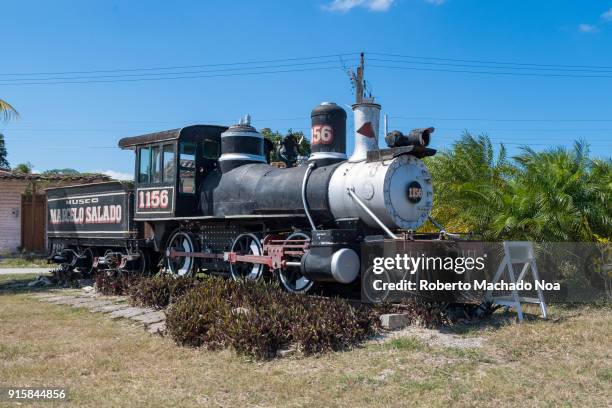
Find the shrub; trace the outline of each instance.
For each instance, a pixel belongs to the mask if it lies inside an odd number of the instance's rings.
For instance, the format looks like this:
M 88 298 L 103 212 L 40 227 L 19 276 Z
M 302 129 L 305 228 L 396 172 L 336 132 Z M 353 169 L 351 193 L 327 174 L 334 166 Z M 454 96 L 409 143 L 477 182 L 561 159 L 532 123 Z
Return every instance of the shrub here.
M 128 293 L 128 288 L 141 278 L 133 275 L 121 273 L 117 271 L 108 271 L 102 270 L 95 273 L 95 284 L 96 290 L 104 295 L 110 296 L 117 295 L 124 295 Z
M 355 346 L 376 332 L 378 325 L 377 315 L 368 307 L 355 308 L 343 299 L 331 299 L 289 294 L 281 290 L 277 283 L 257 283 L 250 281 L 233 282 L 217 278 L 208 278 L 188 290 L 186 294 L 170 306 L 167 312 L 166 326 L 169 333 L 179 344 L 193 346 L 205 346 L 209 348 L 231 347 L 239 353 L 261 358 L 268 358 L 275 355 L 277 351 L 293 345 L 304 354 L 311 354 L 345 349 Z
M 178 344 L 196 347 L 206 345 L 212 349 L 224 346 L 224 337 L 221 331 L 224 327 L 223 323 L 231 312 L 231 307 L 225 299 L 226 287 L 220 278 L 209 278 L 201 285 L 193 287 L 171 306 L 167 313 L 166 322 L 167 331 Z
M 136 305 L 150 307 L 157 309 L 161 309 L 166 308 L 169 304 L 185 294 L 187 290 L 195 286 L 200 282 L 198 279 L 190 277 L 177 277 L 165 274 L 161 274 L 151 278 L 141 279 L 129 289 L 129 293 L 132 303 Z
M 297 307 L 293 317 L 296 321 L 292 331 L 294 341 L 305 354 L 347 349 L 374 334 L 378 321 L 375 316 L 371 315 L 368 309 L 364 307 L 358 308 L 351 307 L 345 300 L 337 298 L 333 299 L 310 299 L 304 298 L 301 307 Z
M 125 275 L 102 272 L 96 276 L 96 284 L 102 293 L 112 295 L 129 293 L 132 302 L 139 305 L 161 309 L 167 307 L 166 329 L 169 334 L 178 344 L 193 347 L 203 346 L 210 349 L 231 348 L 242 354 L 264 359 L 275 356 L 278 351 L 292 346 L 305 355 L 350 349 L 376 333 L 380 326 L 379 315 L 399 308 L 389 304 L 353 307 L 347 300 L 336 298 L 327 298 L 290 294 L 283 291 L 276 282 L 233 281 L 217 277 L 208 277 L 201 279 L 161 275 L 151 278 L 137 278 Z M 444 308 L 439 305 L 425 303 L 412 300 L 398 306 L 402 311 L 409 314 L 413 322 L 433 326 L 442 322 Z
M 291 344 L 292 337 L 290 320 L 282 314 L 287 310 L 276 302 L 267 306 L 254 309 L 247 312 L 238 313 L 234 310 L 224 319 L 222 331 L 225 338 L 224 345 L 233 347 L 239 354 L 250 355 L 262 359 L 273 357 L 278 350 L 286 348 Z
M 399 306 L 401 313 L 407 314 L 409 317 L 410 323 L 424 326 L 428 328 L 434 328 L 449 322 L 449 319 L 447 311 L 447 304 L 435 302 L 428 302 L 418 299 L 412 298 L 403 301 Z

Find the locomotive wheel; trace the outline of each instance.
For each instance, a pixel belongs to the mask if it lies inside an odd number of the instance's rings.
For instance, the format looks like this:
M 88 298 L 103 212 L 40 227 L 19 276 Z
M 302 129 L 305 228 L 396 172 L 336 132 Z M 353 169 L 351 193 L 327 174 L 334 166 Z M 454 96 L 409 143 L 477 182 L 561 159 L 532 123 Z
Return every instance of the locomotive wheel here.
M 119 263 L 119 260 L 115 257 L 112 258 L 113 262 L 110 264 L 106 264 L 104 269 L 115 270 L 117 267 Z M 107 249 L 104 254 L 104 256 L 105 258 L 111 255 L 112 254 L 117 252 L 116 250 L 112 249 Z
M 363 283 L 362 292 L 369 301 L 373 303 L 379 303 L 385 301 L 385 300 L 389 294 L 389 289 L 381 291 L 374 290 L 373 281 L 375 279 L 380 280 L 384 283 L 390 282 L 389 274 L 385 269 L 381 275 L 376 275 L 372 272 L 374 267 L 372 265 L 366 272 L 366 277 Z
M 82 253 L 87 259 L 85 267 L 79 268 L 79 271 L 85 276 L 92 276 L 94 271 L 93 262 L 94 264 L 94 254 L 91 248 L 87 247 Z
M 147 273 L 147 269 L 149 265 L 147 255 L 144 251 L 139 249 L 140 250 L 135 251 L 139 256 L 137 260 L 127 262 L 127 263 L 124 269 L 127 272 L 135 274 L 139 276 L 143 276 Z
M 94 253 L 94 257 L 97 258 L 98 258 L 105 254 L 106 253 L 103 253 L 104 248 L 96 248 Z M 97 273 L 103 270 L 107 269 L 107 266 L 99 263 L 98 264 L 95 270 L 94 269 L 94 273 Z
M 238 236 L 234 241 L 231 248 L 231 252 L 235 252 L 239 255 L 255 255 L 259 256 L 263 255 L 263 249 L 258 237 L 250 233 L 245 233 Z M 255 280 L 259 280 L 263 274 L 264 269 L 264 265 L 245 262 L 238 262 L 234 264 L 230 264 L 230 271 L 231 275 L 234 280 L 244 279 Z
M 291 293 L 305 293 L 311 290 L 315 282 L 302 275 L 300 266 L 287 266 L 284 268 L 279 270 L 279 278 L 285 290 Z M 310 238 L 307 234 L 300 232 L 295 232 L 288 236 L 285 242 L 297 239 L 303 239 L 310 240 Z M 299 262 L 301 258 L 297 257 L 294 259 L 290 259 L 288 261 Z
M 196 258 L 188 256 L 182 256 L 174 258 L 170 258 L 170 250 L 173 249 L 178 252 L 195 252 L 197 247 L 194 239 L 192 235 L 186 232 L 178 231 L 169 239 L 166 251 L 167 265 L 168 268 L 173 275 L 182 276 L 191 276 L 195 270 L 196 262 Z

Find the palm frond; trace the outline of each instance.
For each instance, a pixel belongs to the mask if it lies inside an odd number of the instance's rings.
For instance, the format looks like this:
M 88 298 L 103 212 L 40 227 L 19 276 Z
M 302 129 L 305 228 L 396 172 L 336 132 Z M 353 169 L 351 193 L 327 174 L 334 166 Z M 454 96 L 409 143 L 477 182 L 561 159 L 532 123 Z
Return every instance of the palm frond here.
M 5 121 L 19 117 L 19 114 L 17 110 L 11 105 L 7 102 L 1 99 L 0 100 L 0 117 Z

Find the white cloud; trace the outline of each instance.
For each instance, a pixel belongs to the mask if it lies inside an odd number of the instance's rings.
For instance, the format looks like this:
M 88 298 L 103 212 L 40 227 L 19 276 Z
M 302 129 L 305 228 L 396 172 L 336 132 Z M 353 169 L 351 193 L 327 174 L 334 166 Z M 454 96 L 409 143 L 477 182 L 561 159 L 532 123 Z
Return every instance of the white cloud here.
M 601 15 L 601 17 L 604 21 L 611 22 L 612 22 L 612 8 L 611 8 L 605 12 Z
M 580 32 L 587 33 L 593 33 L 597 31 L 597 27 L 593 25 L 584 23 L 578 25 L 578 29 Z
M 92 173 L 104 174 L 114 179 L 119 180 L 128 181 L 132 181 L 134 177 L 133 178 L 133 174 L 120 172 L 112 170 L 95 170 L 97 171 L 92 171 Z
M 389 10 L 394 0 L 333 0 L 332 2 L 322 7 L 326 10 L 331 11 L 347 12 L 354 8 L 359 7 L 365 8 L 371 11 L 383 12 Z
M 425 0 L 426 2 L 434 5 L 439 6 L 445 3 L 447 1 L 445 0 Z

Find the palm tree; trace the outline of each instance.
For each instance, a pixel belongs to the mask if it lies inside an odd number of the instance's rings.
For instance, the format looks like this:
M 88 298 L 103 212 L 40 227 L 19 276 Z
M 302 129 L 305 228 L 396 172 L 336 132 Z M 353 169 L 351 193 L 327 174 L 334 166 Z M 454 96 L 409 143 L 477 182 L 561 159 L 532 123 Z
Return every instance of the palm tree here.
M 591 160 L 589 156 L 588 145 L 581 141 L 577 141 L 572 150 L 560 147 L 542 152 L 536 152 L 528 147 L 521 147 L 522 152 L 515 159 L 518 164 L 519 171 L 509 185 L 509 194 L 504 196 L 504 201 L 499 214 L 494 220 L 493 231 L 496 236 L 515 239 L 525 239 L 537 241 L 584 241 L 591 242 L 612 236 L 612 168 L 610 160 Z
M 449 232 L 473 232 L 489 239 L 492 238 L 491 224 L 503 204 L 503 198 L 508 189 L 508 182 L 516 170 L 508 161 L 505 147 L 501 145 L 497 155 L 488 136 L 482 135 L 475 137 L 465 131 L 459 141 L 453 144 L 451 150 L 443 151 L 429 160 L 427 164 L 431 172 L 435 189 L 433 217 L 444 225 Z
M 7 121 L 13 118 L 15 118 L 19 116 L 19 114 L 16 109 L 7 102 L 1 99 L 0 100 L 0 116 L 3 120 Z
M 442 152 L 429 160 L 428 165 L 431 171 L 435 188 L 433 217 L 439 221 L 450 231 L 473 232 L 488 240 L 517 239 L 521 240 L 546 241 L 603 242 L 612 237 L 612 160 L 590 160 L 587 143 L 577 142 L 572 150 L 561 147 L 539 153 L 528 147 L 521 147 L 521 153 L 509 162 L 503 144 L 496 156 L 489 138 L 485 135 L 474 137 L 466 132 L 461 139 L 453 145 L 451 150 Z
M 539 153 L 528 147 L 522 147 L 520 154 L 509 161 L 503 145 L 496 156 L 487 136 L 474 137 L 466 133 L 450 150 L 428 159 L 435 189 L 433 217 L 442 223 L 449 232 L 475 232 L 486 240 L 526 240 L 536 242 L 535 249 L 543 261 L 541 275 L 551 274 L 558 279 L 570 279 L 571 270 L 581 271 L 593 287 L 612 292 L 612 276 L 606 268 L 610 256 L 612 237 L 612 159 L 590 159 L 587 143 L 577 141 L 572 149 L 561 147 Z M 573 244 L 557 244 L 568 241 Z
M 31 174 L 32 172 L 32 167 L 33 167 L 31 163 L 27 162 L 28 163 L 21 163 L 19 164 L 13 169 L 15 172 L 27 174 Z

